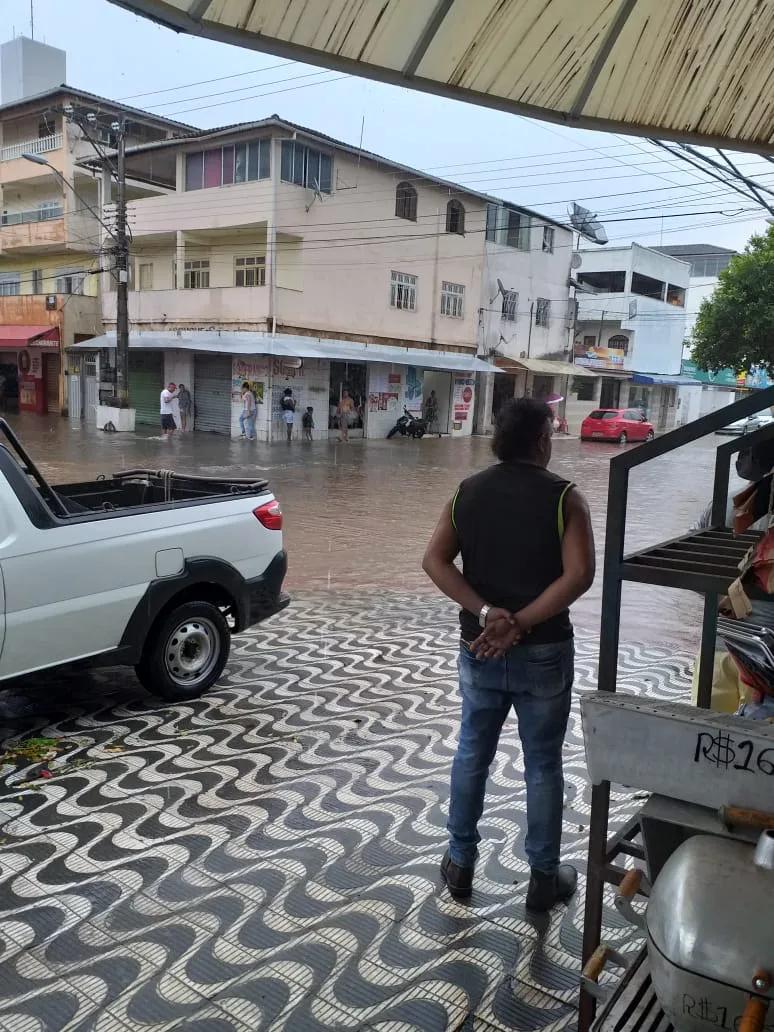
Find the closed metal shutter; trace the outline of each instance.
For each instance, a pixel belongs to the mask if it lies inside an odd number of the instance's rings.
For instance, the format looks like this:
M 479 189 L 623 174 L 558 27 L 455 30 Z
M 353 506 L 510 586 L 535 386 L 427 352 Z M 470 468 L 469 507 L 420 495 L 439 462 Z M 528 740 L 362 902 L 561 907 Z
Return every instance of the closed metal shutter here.
M 197 431 L 207 431 L 231 436 L 231 393 L 232 361 L 230 356 L 212 355 L 196 355 L 194 361 L 194 426 Z
M 160 395 L 164 385 L 163 355 L 155 353 L 129 353 L 129 397 L 131 407 L 136 408 L 136 424 L 160 426 Z
M 60 354 L 51 354 L 49 355 L 44 355 L 45 375 L 45 383 L 47 407 L 48 412 L 58 413 L 60 409 L 59 400 Z

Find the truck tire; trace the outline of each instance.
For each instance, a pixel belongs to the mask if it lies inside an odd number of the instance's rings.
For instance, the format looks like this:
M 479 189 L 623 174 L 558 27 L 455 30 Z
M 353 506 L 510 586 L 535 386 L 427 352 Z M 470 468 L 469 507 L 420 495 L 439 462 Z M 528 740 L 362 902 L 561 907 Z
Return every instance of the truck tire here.
M 181 604 L 167 614 L 153 627 L 145 644 L 142 657 L 135 669 L 140 682 L 150 692 L 166 700 L 178 701 L 196 698 L 208 690 L 219 678 L 228 659 L 230 648 L 230 631 L 224 615 L 214 604 L 204 601 L 194 601 Z

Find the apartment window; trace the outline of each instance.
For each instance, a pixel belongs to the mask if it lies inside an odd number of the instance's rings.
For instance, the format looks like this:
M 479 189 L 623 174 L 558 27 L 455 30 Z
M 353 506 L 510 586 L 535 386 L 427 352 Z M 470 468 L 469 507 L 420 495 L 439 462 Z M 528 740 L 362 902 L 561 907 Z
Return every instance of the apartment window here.
M 186 154 L 185 175 L 185 187 L 187 191 L 210 188 L 270 178 L 270 139 L 260 139 L 199 152 Z
M 140 291 L 153 290 L 153 263 L 140 263 L 138 269 L 138 288 Z
M 465 231 L 465 210 L 463 205 L 458 200 L 450 200 L 447 205 L 446 218 L 446 232 L 459 235 L 464 235 Z
M 671 284 L 667 284 L 667 292 L 666 299 L 668 303 L 674 306 L 681 307 L 685 307 L 685 301 L 686 293 L 685 289 L 679 286 Z
M 549 326 L 550 316 L 550 301 L 542 298 L 537 298 L 535 305 L 535 325 L 546 328 Z
M 21 292 L 21 274 L 17 272 L 0 273 L 0 296 L 18 296 Z
M 441 302 L 441 314 L 453 318 L 462 318 L 464 313 L 464 299 L 465 289 L 463 285 L 442 281 Z
M 57 272 L 55 279 L 55 291 L 57 294 L 78 295 L 84 295 L 85 273 L 81 270 L 61 270 Z
M 503 292 L 502 309 L 502 318 L 507 321 L 516 321 L 517 317 L 519 295 L 517 291 L 511 290 L 507 290 Z
M 264 286 L 266 281 L 265 256 L 251 256 L 235 257 L 235 286 L 240 287 L 247 287 Z
M 523 250 L 530 250 L 530 220 L 526 214 L 499 204 L 490 203 L 487 207 L 486 229 L 485 234 L 487 240 L 503 245 Z
M 625 355 L 628 354 L 629 344 L 629 338 L 624 335 L 614 335 L 609 338 L 607 344 L 608 349 L 619 350 Z
M 391 306 L 400 309 L 416 311 L 417 276 L 393 271 L 391 275 Z
M 585 335 L 583 338 L 583 348 L 584 352 L 587 352 L 595 347 L 597 343 L 597 337 L 594 335 Z
M 204 289 L 209 288 L 210 282 L 210 265 L 209 260 L 192 260 L 184 262 L 184 289 Z
M 543 229 L 542 250 L 546 253 L 554 253 L 555 227 L 544 226 Z
M 31 293 L 34 295 L 38 295 L 43 293 L 43 271 L 40 269 L 36 269 L 32 271 L 31 278 Z
M 409 182 L 400 182 L 396 188 L 395 212 L 395 216 L 404 219 L 413 221 L 417 221 L 417 209 L 418 199 L 416 190 Z
M 578 272 L 577 279 L 580 284 L 590 287 L 594 291 L 605 293 L 623 293 L 625 289 L 626 272 L 619 270 L 612 271 L 586 272 Z
M 663 301 L 665 292 L 665 283 L 659 280 L 640 273 L 635 272 L 632 274 L 631 289 L 631 293 Z
M 327 193 L 332 192 L 332 155 L 292 140 L 283 140 L 281 147 L 281 181 Z

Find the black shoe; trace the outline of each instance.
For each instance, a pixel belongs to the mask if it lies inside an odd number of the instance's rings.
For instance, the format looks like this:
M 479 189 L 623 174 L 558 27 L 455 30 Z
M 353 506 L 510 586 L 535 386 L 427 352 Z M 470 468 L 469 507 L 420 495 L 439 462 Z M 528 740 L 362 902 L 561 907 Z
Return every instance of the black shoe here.
M 555 873 L 544 873 L 532 867 L 530 880 L 526 898 L 526 909 L 536 912 L 545 912 L 551 909 L 555 904 L 567 902 L 576 892 L 578 879 L 577 871 L 570 864 L 560 864 Z
M 467 867 L 460 866 L 452 861 L 447 850 L 443 857 L 440 868 L 442 876 L 451 895 L 456 899 L 469 898 L 472 892 L 472 883 L 474 870 L 473 866 Z

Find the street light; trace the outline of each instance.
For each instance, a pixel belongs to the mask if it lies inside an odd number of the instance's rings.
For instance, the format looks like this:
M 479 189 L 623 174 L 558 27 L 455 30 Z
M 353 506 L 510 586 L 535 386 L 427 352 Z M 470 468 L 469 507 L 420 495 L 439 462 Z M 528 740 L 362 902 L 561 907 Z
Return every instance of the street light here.
M 117 300 L 116 323 L 117 338 L 116 359 L 116 400 L 119 407 L 128 407 L 128 359 L 129 337 L 128 306 L 128 262 L 129 254 L 126 221 L 125 140 L 123 131 L 119 131 L 118 144 L 118 199 L 116 209 L 116 228 L 111 229 L 61 172 L 43 156 L 27 152 L 22 154 L 23 158 L 35 164 L 47 167 L 91 214 L 115 241 L 116 288 Z

